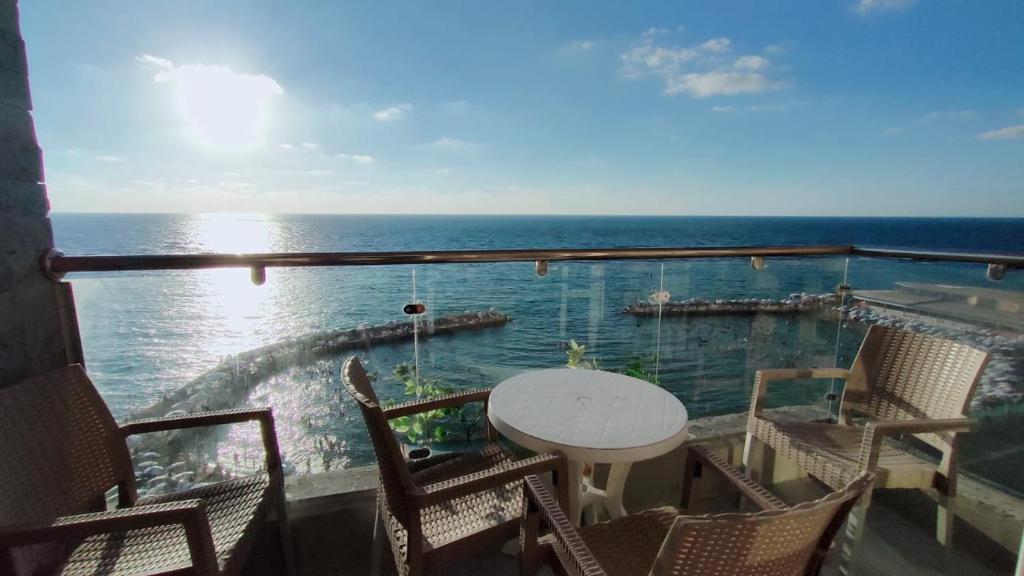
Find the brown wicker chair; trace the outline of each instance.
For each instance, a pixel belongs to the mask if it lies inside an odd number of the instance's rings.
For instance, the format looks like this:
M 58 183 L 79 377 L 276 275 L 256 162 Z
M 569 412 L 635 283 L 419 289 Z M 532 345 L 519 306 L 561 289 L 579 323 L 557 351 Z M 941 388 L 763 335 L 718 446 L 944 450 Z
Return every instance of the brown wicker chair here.
M 876 473 L 875 488 L 936 488 L 940 494 L 937 534 L 940 542 L 948 543 L 952 528 L 951 497 L 956 495 L 956 433 L 969 431 L 974 423 L 964 415 L 989 356 L 986 352 L 953 341 L 875 325 L 869 329 L 851 369 L 761 370 L 757 372 L 747 426 L 744 465 L 751 465 L 752 442 L 756 439 L 795 463 L 803 470 L 833 489 L 843 486 L 864 470 Z M 831 379 L 846 380 L 839 412 L 839 423 L 792 422 L 770 419 L 763 411 L 769 381 L 781 380 Z M 937 465 L 891 440 L 901 435 L 910 435 L 941 451 L 941 460 Z M 855 514 L 862 517 L 872 494 L 868 491 Z
M 172 418 L 140 420 L 118 426 L 81 366 L 75 365 L 0 390 L 0 501 L 0 574 L 238 574 L 264 518 L 271 512 L 277 515 L 288 573 L 293 573 L 292 551 L 284 503 L 282 471 L 271 410 L 227 410 Z M 137 500 L 134 472 L 125 437 L 134 434 L 256 420 L 260 423 L 266 455 L 267 472 L 168 495 Z M 106 511 L 106 491 L 117 487 L 119 510 Z
M 521 531 L 521 574 L 533 574 L 541 563 L 546 563 L 571 576 L 793 576 L 817 574 L 834 537 L 859 496 L 869 487 L 872 479 L 869 473 L 861 475 L 843 489 L 816 501 L 789 507 L 719 458 L 701 448 L 692 448 L 687 462 L 698 462 L 718 470 L 764 511 L 756 513 L 735 513 L 705 516 L 682 516 L 674 506 L 651 509 L 613 520 L 575 529 L 536 476 L 527 477 L 525 483 L 524 512 Z M 538 537 L 543 523 L 552 532 Z M 694 464 L 688 464 L 688 479 Z
M 567 463 L 561 455 L 541 455 L 517 461 L 500 445 L 490 442 L 480 451 L 466 454 L 432 465 L 421 465 L 413 472 L 403 458 L 402 452 L 387 421 L 402 416 L 475 402 L 487 402 L 489 390 L 475 390 L 401 404 L 383 410 L 359 359 L 348 358 L 343 368 L 343 380 L 349 393 L 357 402 L 363 414 L 378 460 L 380 475 L 380 488 L 378 492 L 378 514 L 374 529 L 375 547 L 372 572 L 377 573 L 383 543 L 382 530 L 389 540 L 399 574 L 418 576 L 472 553 L 496 548 L 516 536 L 521 508 L 521 489 L 523 476 L 554 472 L 562 501 L 567 502 L 566 485 Z

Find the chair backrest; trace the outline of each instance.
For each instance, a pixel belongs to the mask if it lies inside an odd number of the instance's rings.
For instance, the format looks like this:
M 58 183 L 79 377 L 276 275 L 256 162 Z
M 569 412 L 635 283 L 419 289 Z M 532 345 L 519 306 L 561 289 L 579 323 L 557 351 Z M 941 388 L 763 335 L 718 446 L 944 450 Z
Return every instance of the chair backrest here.
M 0 525 L 49 522 L 60 516 L 97 511 L 106 508 L 105 493 L 116 485 L 130 492 L 128 503 L 134 502 L 134 473 L 128 450 L 114 418 L 80 365 L 73 365 L 0 389 Z M 32 562 L 25 558 L 18 558 L 17 564 Z
M 650 574 L 656 576 L 798 576 L 816 573 L 833 539 L 857 500 L 873 481 L 872 474 L 864 473 L 843 489 L 815 501 L 801 504 L 788 509 L 746 514 L 725 514 L 701 517 L 681 516 L 676 519 L 663 543 Z
M 861 413 L 873 419 L 892 420 L 956 418 L 964 416 L 990 354 L 968 345 L 929 335 L 875 325 L 869 329 L 851 369 L 851 373 L 844 391 L 841 412 L 844 421 L 853 413 Z M 919 438 L 940 449 L 949 448 L 951 435 L 920 434 Z
M 359 406 L 370 435 L 378 463 L 381 483 L 390 513 L 404 526 L 408 529 L 410 508 L 406 494 L 414 485 L 400 447 L 392 431 L 380 405 L 369 378 L 357 357 L 349 357 L 342 368 L 342 379 L 347 391 L 356 401 Z

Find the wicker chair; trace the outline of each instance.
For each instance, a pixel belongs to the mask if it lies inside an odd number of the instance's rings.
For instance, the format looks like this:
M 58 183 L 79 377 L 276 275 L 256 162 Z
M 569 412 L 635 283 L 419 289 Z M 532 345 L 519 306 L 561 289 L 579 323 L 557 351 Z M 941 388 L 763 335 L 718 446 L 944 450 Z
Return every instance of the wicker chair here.
M 869 487 L 872 479 L 869 473 L 861 475 L 843 489 L 816 501 L 789 507 L 719 458 L 701 448 L 692 448 L 687 462 L 704 464 L 718 470 L 764 511 L 754 513 L 735 513 L 705 516 L 682 516 L 674 506 L 650 509 L 624 517 L 575 529 L 536 476 L 527 477 L 525 483 L 524 512 L 521 531 L 521 574 L 533 574 L 542 562 L 559 568 L 561 573 L 572 576 L 792 576 L 817 574 L 834 537 L 859 496 Z M 550 533 L 538 537 L 542 524 L 551 529 Z
M 952 535 L 951 497 L 956 495 L 956 433 L 969 431 L 974 423 L 964 415 L 979 379 L 989 359 L 988 353 L 953 341 L 875 325 L 870 328 L 850 369 L 762 370 L 757 372 L 747 426 L 744 465 L 751 465 L 752 443 L 755 439 L 796 463 L 803 470 L 833 489 L 843 486 L 864 470 L 876 473 L 875 488 L 936 488 L 940 494 L 937 533 L 939 541 L 946 545 Z M 763 413 L 768 383 L 779 380 L 832 379 L 846 380 L 839 412 L 839 423 L 791 422 L 771 419 Z M 893 442 L 891 436 L 910 435 L 942 452 L 938 465 Z M 871 497 L 869 490 L 854 515 L 863 516 Z
M 0 512 L 0 574 L 238 574 L 267 513 L 277 514 L 288 573 L 294 573 L 290 536 L 285 512 L 282 469 L 270 410 L 229 410 L 171 418 L 140 420 L 118 426 L 80 365 L 73 365 L 0 390 Z M 253 421 L 260 422 L 268 472 L 168 495 L 138 500 L 133 467 L 125 439 L 132 434 Z M 106 511 L 106 491 L 118 487 L 119 510 Z
M 380 475 L 377 518 L 374 529 L 374 549 L 372 572 L 377 573 L 383 543 L 382 530 L 389 540 L 399 574 L 418 576 L 472 553 L 496 548 L 516 536 L 521 508 L 522 478 L 527 475 L 554 472 L 562 502 L 567 502 L 566 486 L 567 464 L 563 456 L 550 454 L 514 461 L 503 447 L 491 441 L 478 452 L 470 453 L 432 465 L 421 465 L 415 471 L 410 469 L 388 424 L 389 420 L 402 416 L 475 402 L 487 402 L 489 390 L 475 390 L 401 404 L 383 410 L 359 359 L 348 358 L 343 368 L 343 380 L 349 393 L 357 402 L 363 414 L 378 460 Z

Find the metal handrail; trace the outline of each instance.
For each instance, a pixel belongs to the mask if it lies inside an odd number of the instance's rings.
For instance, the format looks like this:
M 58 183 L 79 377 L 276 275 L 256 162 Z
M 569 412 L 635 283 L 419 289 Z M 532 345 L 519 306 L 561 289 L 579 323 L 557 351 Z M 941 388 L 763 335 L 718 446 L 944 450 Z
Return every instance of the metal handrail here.
M 364 266 L 454 263 L 488 263 L 503 262 L 635 260 L 755 257 L 804 257 L 848 255 L 895 259 L 966 262 L 1003 266 L 1009 268 L 1024 268 L 1024 255 L 982 254 L 880 249 L 845 245 L 787 246 L 571 249 L 479 250 L 383 252 L 325 252 L 238 254 L 186 254 L 87 256 L 68 256 L 54 249 L 44 254 L 41 260 L 42 269 L 50 278 L 59 279 L 69 272 L 88 272 L 178 270 L 221 268 L 250 268 L 256 270 L 274 267 Z

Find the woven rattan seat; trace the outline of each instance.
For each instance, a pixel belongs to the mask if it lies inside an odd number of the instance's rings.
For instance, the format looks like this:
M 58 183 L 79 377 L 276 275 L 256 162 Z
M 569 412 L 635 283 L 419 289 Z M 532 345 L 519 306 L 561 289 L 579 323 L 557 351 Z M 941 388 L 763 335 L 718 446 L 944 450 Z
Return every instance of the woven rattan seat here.
M 488 427 L 488 444 L 479 451 L 444 460 L 435 465 L 417 464 L 412 472 L 387 420 L 410 414 L 462 405 L 469 402 L 487 402 L 488 390 L 476 390 L 382 408 L 366 373 L 358 359 L 349 358 L 342 369 L 343 381 L 349 394 L 356 400 L 364 417 L 378 460 L 381 487 L 378 492 L 378 517 L 375 523 L 373 574 L 379 570 L 379 557 L 385 538 L 390 542 L 396 566 L 400 575 L 420 575 L 476 552 L 486 551 L 516 536 L 521 509 L 522 479 L 525 475 L 552 472 L 564 480 L 558 484 L 564 492 L 567 464 L 560 455 L 543 455 L 514 462 L 509 453 L 493 441 L 493 434 Z
M 239 545 L 249 545 L 261 518 L 265 517 L 271 481 L 265 474 L 260 474 L 224 482 L 200 488 L 148 499 L 140 499 L 137 506 L 178 502 L 194 499 L 202 500 L 206 507 L 219 570 L 226 573 L 240 573 L 241 566 L 236 564 L 244 560 L 246 553 L 240 553 Z M 83 540 L 59 572 L 65 575 L 88 575 L 99 574 L 124 575 L 146 573 L 154 566 L 161 566 L 163 570 L 187 570 L 192 564 L 183 526 L 173 525 L 92 536 Z
M 270 511 L 277 515 L 287 571 L 293 571 L 289 533 L 283 498 L 283 479 L 272 415 L 269 410 L 230 410 L 170 418 L 141 420 L 118 426 L 81 367 L 74 365 L 0 390 L 0 456 L 6 464 L 0 484 L 0 572 L 4 574 L 238 574 L 262 525 Z M 256 420 L 260 423 L 267 460 L 266 472 L 159 497 L 137 499 L 134 472 L 125 439 L 128 435 Z M 106 491 L 118 487 L 119 510 L 106 511 Z
M 951 536 L 952 522 L 949 497 L 956 494 L 956 433 L 970 430 L 973 422 L 964 415 L 989 357 L 988 353 L 951 340 L 875 325 L 869 329 L 851 369 L 759 370 L 756 377 L 751 408 L 748 416 L 744 463 L 750 466 L 755 439 L 774 450 L 776 454 L 796 462 L 801 469 L 833 489 L 840 488 L 860 473 L 868 470 L 876 475 L 875 488 L 939 489 L 938 539 L 946 543 Z M 769 419 L 763 412 L 769 382 L 780 380 L 808 380 L 813 379 L 841 379 L 846 381 L 837 423 L 802 423 Z M 941 460 L 933 461 L 895 438 L 906 435 L 931 446 L 941 454 Z M 862 517 L 871 495 L 869 490 L 855 514 Z
M 525 501 L 526 510 L 521 531 L 523 574 L 533 574 L 541 562 L 547 562 L 570 576 L 791 576 L 817 574 L 833 539 L 856 500 L 871 483 L 871 474 L 862 474 L 841 490 L 818 500 L 789 507 L 762 489 L 753 487 L 749 478 L 699 446 L 690 451 L 688 473 L 693 471 L 693 462 L 700 462 L 720 471 L 745 494 L 754 494 L 754 504 L 768 504 L 768 508 L 758 513 L 688 516 L 673 507 L 657 508 L 580 528 L 573 528 L 538 477 L 526 478 Z M 551 532 L 538 537 L 542 526 L 550 527 Z

